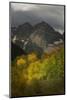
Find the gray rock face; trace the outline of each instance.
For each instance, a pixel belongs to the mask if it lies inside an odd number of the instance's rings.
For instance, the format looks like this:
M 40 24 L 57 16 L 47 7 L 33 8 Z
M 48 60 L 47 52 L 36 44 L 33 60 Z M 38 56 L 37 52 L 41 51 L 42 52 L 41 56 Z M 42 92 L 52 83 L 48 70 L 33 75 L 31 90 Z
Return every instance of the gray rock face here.
M 29 23 L 25 23 L 25 24 L 19 26 L 16 30 L 16 34 L 15 34 L 17 38 L 17 40 L 15 40 L 15 43 L 21 47 L 22 47 L 22 49 L 26 50 L 24 51 L 28 53 L 31 52 L 35 52 L 39 54 L 42 54 L 46 49 L 47 51 L 47 49 L 49 46 L 49 44 L 54 45 L 54 44 L 56 41 L 60 41 L 60 38 L 63 42 L 63 37 L 60 33 L 55 31 L 50 25 L 45 22 L 40 22 L 42 23 L 39 23 L 34 26 L 30 25 Z
M 32 33 L 33 29 L 32 25 L 28 23 L 24 23 L 24 24 L 19 26 L 16 31 L 17 36 L 21 39 L 27 39 L 30 35 Z

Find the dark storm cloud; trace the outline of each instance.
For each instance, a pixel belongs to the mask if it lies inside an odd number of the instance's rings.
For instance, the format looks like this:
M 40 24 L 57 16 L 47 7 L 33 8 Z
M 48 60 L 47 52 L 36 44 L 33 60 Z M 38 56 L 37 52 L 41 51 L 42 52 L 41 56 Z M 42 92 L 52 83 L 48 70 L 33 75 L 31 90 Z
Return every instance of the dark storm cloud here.
M 51 26 L 55 28 L 55 30 L 62 32 L 64 31 L 64 6 L 60 6 L 48 5 L 43 5 L 29 4 L 14 3 L 12 3 L 11 6 L 12 10 L 11 8 L 11 22 L 12 26 L 16 26 L 20 24 L 22 24 L 26 22 L 28 22 L 32 24 L 32 25 L 38 23 L 42 21 L 44 21 L 51 25 Z

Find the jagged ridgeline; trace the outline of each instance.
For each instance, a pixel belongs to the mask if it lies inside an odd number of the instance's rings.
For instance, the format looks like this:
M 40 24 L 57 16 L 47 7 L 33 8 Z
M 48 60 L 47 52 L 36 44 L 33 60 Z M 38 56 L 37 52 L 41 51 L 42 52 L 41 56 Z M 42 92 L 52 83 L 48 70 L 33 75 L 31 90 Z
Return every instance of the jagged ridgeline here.
M 33 26 L 29 23 L 25 23 L 21 25 L 20 24 L 17 28 L 13 27 L 11 29 L 11 40 L 14 45 L 18 45 L 19 47 L 20 48 L 26 53 L 34 52 L 38 54 L 37 55 L 41 56 L 43 53 L 43 52 L 48 51 L 49 51 L 49 48 L 51 50 L 56 47 L 56 45 L 64 44 L 63 43 L 63 34 L 62 36 L 59 32 L 55 31 L 53 27 L 52 27 L 47 23 L 43 21 L 41 23 L 37 23 L 37 24 Z

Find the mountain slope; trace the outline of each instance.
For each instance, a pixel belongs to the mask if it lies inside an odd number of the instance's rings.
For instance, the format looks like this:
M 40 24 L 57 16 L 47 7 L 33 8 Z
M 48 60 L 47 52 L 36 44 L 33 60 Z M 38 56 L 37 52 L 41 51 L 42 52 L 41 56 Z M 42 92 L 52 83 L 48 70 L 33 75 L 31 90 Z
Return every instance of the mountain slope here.
M 37 24 L 34 26 L 34 30 L 33 33 L 30 35 L 29 39 L 31 40 L 30 40 L 26 46 L 27 49 L 29 49 L 28 51 L 30 51 L 32 47 L 35 52 L 36 50 L 38 51 L 38 53 L 44 52 L 46 50 L 46 48 L 48 48 L 49 45 L 51 44 L 51 45 L 54 45 L 54 42 L 58 41 L 58 42 L 60 42 L 60 38 L 63 41 L 63 36 L 60 33 L 55 31 L 54 29 L 49 25 L 47 23 L 44 22 L 41 22 L 41 23 Z M 38 49 L 36 49 L 36 46 Z M 29 42 L 31 42 L 29 43 Z M 34 46 L 33 46 L 34 45 Z M 40 49 L 39 48 L 40 48 Z M 39 49 L 39 50 L 38 49 Z M 40 51 L 39 51 L 40 50 Z
M 35 38 L 37 37 L 35 36 L 41 37 L 39 38 L 43 38 L 42 39 L 47 41 L 47 43 L 54 43 L 52 42 L 57 41 L 64 38 L 62 36 L 59 32 L 56 32 L 51 26 L 44 22 L 42 22 L 40 23 L 36 25 L 35 24 L 34 31 L 31 35 L 30 38 L 31 36 L 31 40 Z
M 34 52 L 38 51 L 36 52 L 39 53 L 39 54 L 45 51 L 45 49 L 49 47 L 49 45 L 54 45 L 54 44 L 57 40 L 59 44 L 60 40 L 64 41 L 63 40 L 63 37 L 60 33 L 55 31 L 52 27 L 50 27 L 52 26 L 47 23 L 43 21 L 43 22 L 37 24 L 33 26 L 30 26 L 32 25 L 28 23 L 24 23 L 23 25 L 18 26 L 18 28 L 16 30 L 16 35 L 15 33 L 16 37 L 15 35 L 16 39 L 14 39 L 16 44 L 23 48 L 25 52 L 29 53 L 30 52 L 34 51 Z
M 21 25 L 20 24 L 16 31 L 16 35 L 20 38 L 25 39 L 29 37 L 33 30 L 33 29 L 32 25 L 28 23 L 25 23 Z

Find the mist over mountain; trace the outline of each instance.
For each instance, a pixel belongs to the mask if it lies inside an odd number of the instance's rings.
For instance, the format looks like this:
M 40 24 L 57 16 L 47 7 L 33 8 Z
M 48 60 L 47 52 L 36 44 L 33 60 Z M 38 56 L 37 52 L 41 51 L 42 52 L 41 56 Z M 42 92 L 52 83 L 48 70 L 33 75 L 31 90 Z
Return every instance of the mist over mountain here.
M 22 4 L 16 3 L 12 3 L 11 6 L 11 26 L 14 27 L 12 26 L 16 27 L 24 23 L 28 22 L 32 24 L 33 25 L 34 25 L 41 22 L 41 21 L 45 21 L 53 27 L 55 28 L 53 29 L 55 29 L 59 32 L 63 33 L 64 29 L 64 7 L 66 6 L 62 5 L 61 6 L 59 5 L 50 5 L 46 4 L 48 5 L 43 4 L 45 5 L 37 4 L 26 4 L 20 3 Z

